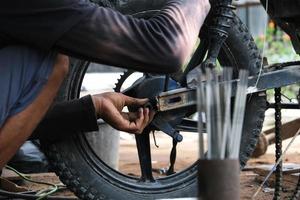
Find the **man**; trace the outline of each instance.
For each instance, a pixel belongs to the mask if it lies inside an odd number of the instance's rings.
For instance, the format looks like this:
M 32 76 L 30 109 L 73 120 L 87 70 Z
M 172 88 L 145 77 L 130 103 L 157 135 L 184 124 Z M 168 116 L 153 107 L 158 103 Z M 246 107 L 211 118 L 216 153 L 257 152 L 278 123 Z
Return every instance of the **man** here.
M 123 15 L 108 8 L 100 7 L 85 0 L 7 0 L 0 3 L 0 66 L 0 82 L 2 95 L 0 99 L 0 168 L 4 166 L 7 161 L 24 141 L 31 135 L 49 108 L 68 70 L 68 58 L 64 54 L 86 59 L 100 63 L 129 68 L 141 71 L 160 73 L 172 73 L 178 71 L 191 54 L 197 38 L 199 31 L 210 8 L 208 0 L 169 0 L 161 11 L 155 16 L 149 20 L 139 19 Z M 122 108 L 127 105 L 144 105 L 146 100 L 132 99 L 121 94 L 108 93 L 82 99 L 82 105 L 87 105 L 94 108 L 96 114 L 118 129 L 139 134 L 152 117 L 148 109 L 141 109 L 136 113 L 121 113 Z

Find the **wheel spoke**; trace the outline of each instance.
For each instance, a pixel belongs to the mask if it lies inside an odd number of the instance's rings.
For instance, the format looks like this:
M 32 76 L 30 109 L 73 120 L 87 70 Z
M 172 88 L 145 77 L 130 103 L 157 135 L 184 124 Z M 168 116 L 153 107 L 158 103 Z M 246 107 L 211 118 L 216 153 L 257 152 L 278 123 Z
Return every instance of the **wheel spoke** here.
M 145 133 L 144 133 L 135 136 L 136 140 L 136 143 L 139 157 L 141 172 L 141 180 L 139 181 L 148 182 L 154 182 L 154 179 L 152 173 L 152 169 L 150 143 L 150 139 L 149 132 Z

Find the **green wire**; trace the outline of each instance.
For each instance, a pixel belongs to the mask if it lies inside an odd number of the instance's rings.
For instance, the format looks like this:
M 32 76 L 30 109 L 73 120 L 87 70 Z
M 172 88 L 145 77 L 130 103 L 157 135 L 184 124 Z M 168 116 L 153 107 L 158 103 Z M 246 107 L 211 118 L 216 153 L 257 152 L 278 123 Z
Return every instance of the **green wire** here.
M 50 186 L 53 188 L 48 192 L 39 194 L 39 198 L 38 196 L 37 200 L 41 200 L 50 195 L 56 192 L 59 188 L 60 187 L 56 184 L 49 183 L 45 182 L 37 181 L 31 179 L 26 176 L 25 174 L 21 173 L 12 167 L 11 167 L 7 165 L 4 167 L 12 171 L 22 178 L 22 179 L 27 181 L 30 182 L 38 184 L 41 184 Z M 47 189 L 46 191 L 48 191 Z

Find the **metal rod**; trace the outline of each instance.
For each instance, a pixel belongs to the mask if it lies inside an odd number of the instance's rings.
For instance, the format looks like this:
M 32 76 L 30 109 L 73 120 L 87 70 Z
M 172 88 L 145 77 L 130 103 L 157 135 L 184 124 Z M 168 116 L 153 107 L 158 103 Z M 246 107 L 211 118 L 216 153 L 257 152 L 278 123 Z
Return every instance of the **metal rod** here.
M 206 68 L 206 77 L 207 81 L 206 86 L 206 122 L 207 132 L 208 148 L 207 155 L 208 159 L 211 159 L 212 157 L 212 125 L 213 121 L 211 121 L 212 115 L 211 111 L 212 103 L 213 96 L 212 95 L 212 79 L 211 75 L 210 70 L 209 68 Z
M 224 67 L 226 68 L 223 68 L 223 77 L 224 83 L 223 87 L 225 108 L 224 109 L 224 118 L 223 135 L 221 151 L 221 158 L 225 158 L 226 148 L 227 141 L 229 140 L 229 136 L 231 128 L 231 95 L 232 87 L 231 82 L 233 69 L 228 67 Z
M 202 116 L 204 105 L 204 101 L 205 97 L 202 86 L 202 73 L 200 68 L 199 67 L 198 74 L 198 78 L 197 95 L 197 103 L 198 121 L 198 125 L 197 123 L 199 138 L 199 154 L 200 158 L 203 158 L 204 156 L 204 145 L 203 128 L 203 121 Z
M 281 103 L 281 109 L 300 109 L 300 107 L 299 103 Z M 275 108 L 275 103 L 269 103 L 268 106 L 268 108 Z
M 243 125 L 244 115 L 246 100 L 246 95 L 248 76 L 248 71 L 246 70 L 240 70 L 239 75 L 239 81 L 237 87 L 237 94 L 235 100 L 233 118 L 231 134 L 232 134 L 231 138 L 230 149 L 230 158 L 235 159 L 239 158 L 239 153 L 241 137 Z
M 280 162 L 281 162 L 287 151 L 291 145 L 294 141 L 296 137 L 300 134 L 300 127 L 297 132 L 295 134 L 292 139 L 289 143 L 280 157 L 274 165 L 269 173 L 259 187 L 252 197 L 251 199 L 254 200 L 258 194 L 261 190 L 264 185 L 269 178 L 276 169 L 276 168 Z
M 220 90 L 218 78 L 217 73 L 215 68 L 212 69 L 213 87 L 213 93 L 214 99 L 213 97 L 215 107 L 213 107 L 214 115 L 213 114 L 215 123 L 216 121 L 216 126 L 214 126 L 214 130 L 215 140 L 215 148 L 216 156 L 215 158 L 219 159 L 221 158 L 221 154 L 222 140 L 223 139 L 222 134 L 222 129 L 223 119 L 221 111 L 220 94 Z

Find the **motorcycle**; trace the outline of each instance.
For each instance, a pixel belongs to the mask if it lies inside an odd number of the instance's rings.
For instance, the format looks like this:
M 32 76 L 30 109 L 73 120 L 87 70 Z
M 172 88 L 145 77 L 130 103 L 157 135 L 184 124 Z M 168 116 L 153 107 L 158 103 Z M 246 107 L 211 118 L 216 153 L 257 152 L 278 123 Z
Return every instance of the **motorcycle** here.
M 173 169 L 176 158 L 176 144 L 182 140 L 179 133 L 184 132 L 197 132 L 197 121 L 187 118 L 196 113 L 195 105 L 186 109 L 165 111 L 155 115 L 163 122 L 155 128 L 147 128 L 142 135 L 136 136 L 136 144 L 139 157 L 141 176 L 126 175 L 110 167 L 95 154 L 88 141 L 85 134 L 76 134 L 67 141 L 61 141 L 44 145 L 48 157 L 60 179 L 81 199 L 153 199 L 187 197 L 197 197 L 197 160 L 178 173 Z M 136 97 L 145 97 L 152 98 L 164 92 L 187 87 L 186 77 L 188 73 L 200 64 L 211 65 L 231 66 L 234 71 L 234 76 L 237 77 L 237 72 L 243 68 L 249 70 L 250 75 L 255 76 L 260 73 L 262 60 L 260 53 L 252 37 L 247 28 L 239 18 L 233 12 L 230 0 L 211 1 L 212 10 L 205 25 L 199 34 L 199 42 L 192 57 L 182 73 L 170 76 L 145 73 L 127 91 L 129 95 Z M 267 105 L 265 89 L 283 85 L 292 84 L 291 81 L 277 82 L 266 76 L 260 89 L 248 96 L 239 155 L 241 169 L 245 165 L 255 147 L 261 130 Z M 149 132 L 161 130 L 171 136 L 170 141 L 174 142 L 170 157 L 170 166 L 166 175 L 161 177 L 154 177 L 152 168 Z M 129 14 L 137 17 L 148 18 L 154 15 L 164 4 L 167 0 L 97 0 L 99 5 L 115 9 L 124 14 Z M 300 23 L 295 16 L 286 16 L 291 8 L 299 15 L 299 10 L 295 11 L 293 7 L 286 7 L 284 11 L 278 6 L 282 4 L 280 0 L 262 0 L 262 4 L 269 9 L 269 15 L 274 17 L 276 23 L 280 26 L 290 35 L 297 53 L 300 53 L 299 31 Z M 88 61 L 73 59 L 70 69 L 70 73 L 61 90 L 57 100 L 60 101 L 78 98 L 83 78 L 89 65 Z M 134 71 L 126 71 L 117 83 L 115 91 L 120 92 L 123 84 Z M 294 82 L 300 82 L 299 72 L 294 78 Z M 293 72 L 299 69 L 297 62 L 292 65 L 297 67 Z M 291 75 L 289 68 L 285 75 Z M 277 16 L 278 9 L 283 12 Z M 278 68 L 270 72 L 276 73 Z

